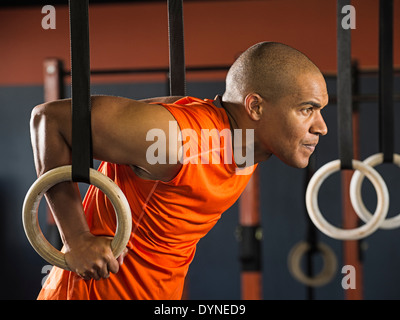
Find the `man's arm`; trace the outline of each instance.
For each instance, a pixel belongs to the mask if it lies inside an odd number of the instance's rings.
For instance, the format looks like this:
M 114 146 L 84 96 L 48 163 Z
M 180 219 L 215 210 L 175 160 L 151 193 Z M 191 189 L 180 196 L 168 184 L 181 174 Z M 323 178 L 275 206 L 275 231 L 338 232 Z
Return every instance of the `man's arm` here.
M 93 96 L 92 101 L 92 138 L 93 154 L 96 159 L 122 164 L 127 164 L 142 167 L 149 173 L 149 178 L 167 181 L 173 178 L 180 168 L 177 160 L 175 164 L 151 165 L 146 161 L 146 151 L 152 142 L 146 140 L 147 132 L 151 129 L 158 128 L 164 131 L 169 144 L 168 135 L 169 121 L 174 121 L 173 116 L 162 106 L 140 102 L 124 98 L 105 96 Z M 113 257 L 110 246 L 111 239 L 103 237 L 95 237 L 91 235 L 85 219 L 79 191 L 73 182 L 65 182 L 55 186 L 46 193 L 46 198 L 52 211 L 63 241 L 66 254 L 66 261 L 70 268 L 86 279 L 92 278 L 96 279 L 108 277 L 110 271 L 116 273 L 119 267 L 117 260 Z M 31 119 L 31 136 L 35 165 L 38 176 L 56 167 L 71 164 L 71 143 L 72 137 L 71 100 L 60 100 L 43 104 L 33 108 Z

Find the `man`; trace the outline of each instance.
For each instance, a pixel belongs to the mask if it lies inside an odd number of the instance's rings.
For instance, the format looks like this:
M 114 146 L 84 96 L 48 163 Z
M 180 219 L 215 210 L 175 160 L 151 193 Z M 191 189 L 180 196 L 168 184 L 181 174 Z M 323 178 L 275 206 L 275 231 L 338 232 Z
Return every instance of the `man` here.
M 118 184 L 127 197 L 132 210 L 133 229 L 126 251 L 116 259 L 110 250 L 110 242 L 115 230 L 115 216 L 111 204 L 100 191 L 90 186 L 83 203 L 73 183 L 68 182 L 57 184 L 45 194 L 62 236 L 66 261 L 73 273 L 54 267 L 39 295 L 38 299 L 180 299 L 186 274 L 194 255 L 197 242 L 213 227 L 220 217 L 238 198 L 245 187 L 256 165 L 274 155 L 290 166 L 305 168 L 321 136 L 328 132 L 320 110 L 328 103 L 326 84 L 320 71 L 305 55 L 290 47 L 279 43 L 261 42 L 246 50 L 232 65 L 227 75 L 225 94 L 215 100 L 169 97 L 141 102 L 119 97 L 99 96 L 92 97 L 92 129 L 94 157 L 103 161 L 98 169 Z M 42 104 L 33 109 L 31 121 L 32 142 L 36 169 L 39 176 L 53 168 L 71 163 L 71 111 L 69 99 Z M 203 135 L 206 130 L 219 133 L 211 137 L 211 145 Z M 251 154 L 250 161 L 238 161 L 246 152 Z M 149 135 L 154 129 L 166 134 L 157 136 Z M 214 149 L 215 139 L 220 145 Z

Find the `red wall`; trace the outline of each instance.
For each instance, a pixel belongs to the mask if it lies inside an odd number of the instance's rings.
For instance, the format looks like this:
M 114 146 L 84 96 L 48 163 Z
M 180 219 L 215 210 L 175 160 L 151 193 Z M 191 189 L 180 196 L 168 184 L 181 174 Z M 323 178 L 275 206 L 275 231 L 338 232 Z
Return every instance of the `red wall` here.
M 277 41 L 289 44 L 304 52 L 325 72 L 336 71 L 336 0 L 245 0 L 243 1 L 196 1 L 184 2 L 186 65 L 197 65 L 230 64 L 237 55 L 251 45 L 261 41 Z M 168 63 L 167 9 L 164 3 L 141 3 L 135 4 L 90 5 L 91 68 L 95 69 L 102 68 L 147 67 L 166 67 Z M 44 16 L 41 12 L 41 7 L 32 7 L 21 9 L 8 8 L 0 10 L 0 85 L 42 84 L 42 62 L 45 57 L 58 57 L 64 59 L 66 68 L 70 68 L 68 10 L 67 6 L 56 6 L 56 30 L 43 30 L 40 23 Z M 356 29 L 352 31 L 353 56 L 359 60 L 361 67 L 376 67 L 378 60 L 378 0 L 352 0 L 356 12 Z M 395 30 L 395 65 L 400 67 L 400 0 L 394 0 Z M 93 77 L 92 82 L 133 81 L 159 80 L 154 76 L 122 76 Z M 226 73 L 222 72 L 218 74 L 206 75 L 207 78 L 222 79 Z M 200 77 L 188 75 L 189 79 Z

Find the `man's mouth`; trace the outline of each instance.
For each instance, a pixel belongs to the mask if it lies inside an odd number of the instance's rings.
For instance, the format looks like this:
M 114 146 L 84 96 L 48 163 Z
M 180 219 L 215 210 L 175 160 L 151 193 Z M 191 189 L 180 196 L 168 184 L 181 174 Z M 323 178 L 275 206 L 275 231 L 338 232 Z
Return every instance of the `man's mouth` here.
M 318 143 L 313 143 L 311 144 L 303 144 L 303 146 L 307 148 L 311 153 L 314 152 L 315 148 L 317 144 Z

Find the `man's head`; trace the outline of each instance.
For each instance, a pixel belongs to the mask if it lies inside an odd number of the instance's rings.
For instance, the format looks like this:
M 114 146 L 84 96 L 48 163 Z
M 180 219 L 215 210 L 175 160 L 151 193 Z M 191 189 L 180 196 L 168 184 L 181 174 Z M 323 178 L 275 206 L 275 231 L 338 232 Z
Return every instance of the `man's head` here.
M 328 97 L 325 80 L 318 67 L 302 53 L 286 45 L 272 42 L 262 42 L 251 47 L 239 56 L 229 70 L 226 81 L 226 89 L 222 101 L 238 106 L 230 109 L 240 127 L 253 128 L 255 140 L 255 159 L 266 160 L 272 153 L 290 166 L 302 168 L 307 166 L 309 158 L 319 140 L 319 136 L 327 134 L 327 129 L 320 110 L 328 103 Z

